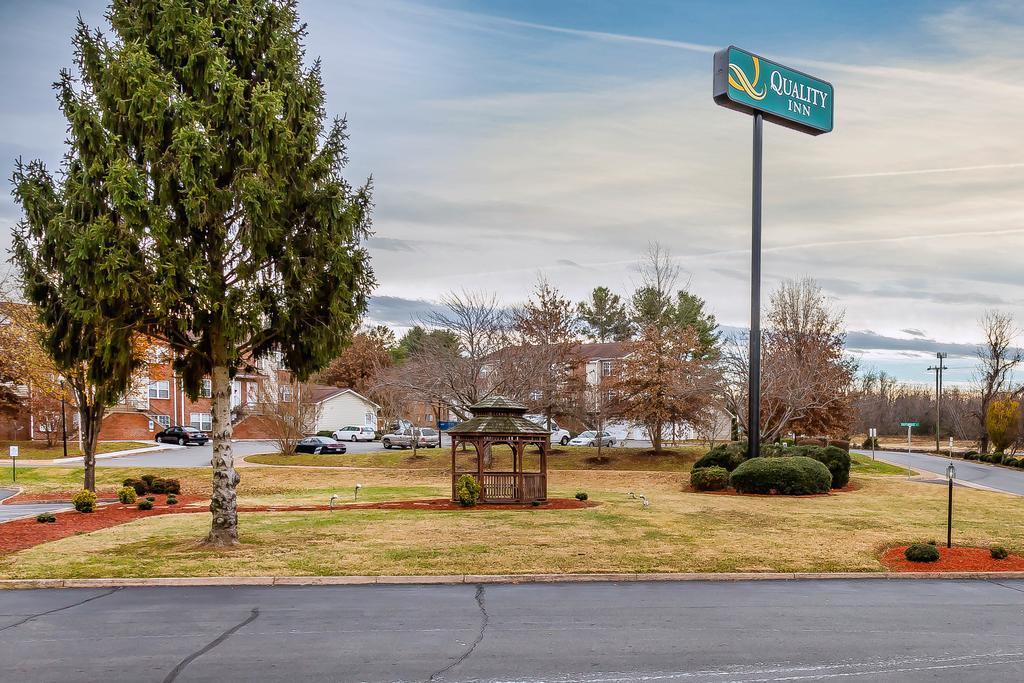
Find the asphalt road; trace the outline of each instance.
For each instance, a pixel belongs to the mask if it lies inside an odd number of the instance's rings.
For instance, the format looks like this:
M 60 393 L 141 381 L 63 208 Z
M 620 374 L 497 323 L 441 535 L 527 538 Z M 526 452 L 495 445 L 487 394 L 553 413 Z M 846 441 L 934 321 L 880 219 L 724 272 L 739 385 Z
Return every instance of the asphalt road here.
M 972 461 L 954 460 L 957 481 L 971 483 L 1019 496 L 1024 496 L 1024 471 L 1009 469 Z M 886 462 L 937 475 L 944 480 L 949 459 L 934 455 L 889 451 L 876 451 L 876 457 Z M 856 452 L 870 455 L 870 451 L 860 450 Z
M 107 458 L 97 459 L 97 465 L 101 467 L 205 468 L 209 467 L 212 454 L 212 445 L 208 444 L 204 446 L 173 447 L 165 450 Z M 274 442 L 269 441 L 238 441 L 233 444 L 235 457 L 265 453 L 272 453 L 278 450 Z M 380 450 L 382 446 L 378 442 L 346 442 L 348 453 L 361 453 Z M 68 464 L 81 468 L 81 461 Z
M 1024 681 L 1024 647 L 1020 640 L 1020 621 L 1024 603 L 1024 582 L 832 580 L 713 583 L 548 584 L 472 586 L 231 587 L 0 591 L 0 679 L 23 682 L 64 680 L 145 681 L 571 681 L 620 683 L 637 680 L 736 681 L 827 680 L 916 681 Z

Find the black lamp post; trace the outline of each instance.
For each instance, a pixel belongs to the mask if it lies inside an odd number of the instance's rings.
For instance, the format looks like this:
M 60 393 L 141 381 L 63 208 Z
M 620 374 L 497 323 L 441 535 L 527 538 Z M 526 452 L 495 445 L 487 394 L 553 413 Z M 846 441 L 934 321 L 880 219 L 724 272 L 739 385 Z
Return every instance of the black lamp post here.
M 948 482 L 948 503 L 947 526 L 947 548 L 951 548 L 952 513 L 953 505 L 953 486 L 956 473 L 954 464 L 951 461 L 946 468 L 946 474 Z
M 61 406 L 62 428 L 63 457 L 67 459 L 67 441 L 65 399 L 65 382 L 63 378 L 59 380 L 61 392 Z

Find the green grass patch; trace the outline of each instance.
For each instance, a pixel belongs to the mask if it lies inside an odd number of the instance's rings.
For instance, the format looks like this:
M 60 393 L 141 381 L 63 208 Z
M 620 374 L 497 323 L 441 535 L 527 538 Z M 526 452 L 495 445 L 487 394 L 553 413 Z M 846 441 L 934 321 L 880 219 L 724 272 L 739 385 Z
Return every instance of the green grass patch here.
M 45 442 L 35 441 L 0 441 L 0 459 L 10 461 L 8 456 L 10 445 L 17 445 L 19 449 L 19 458 L 29 460 L 42 460 L 57 459 L 63 456 L 62 442 L 58 439 L 52 447 L 48 447 Z M 97 453 L 109 453 L 151 446 L 155 444 L 146 442 L 99 442 L 97 446 Z M 68 457 L 80 457 L 82 453 L 76 441 L 68 440 Z
M 901 475 L 906 476 L 914 473 L 910 470 L 877 460 L 872 460 L 870 456 L 851 452 L 851 474 Z

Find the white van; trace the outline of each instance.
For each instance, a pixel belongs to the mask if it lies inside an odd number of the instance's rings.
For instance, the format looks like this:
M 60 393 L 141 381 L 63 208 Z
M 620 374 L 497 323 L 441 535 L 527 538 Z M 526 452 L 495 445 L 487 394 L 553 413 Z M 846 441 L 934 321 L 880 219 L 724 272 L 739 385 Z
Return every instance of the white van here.
M 350 425 L 336 430 L 333 434 L 333 438 L 338 441 L 349 441 L 353 442 L 360 441 L 373 441 L 376 437 L 375 430 L 371 427 Z

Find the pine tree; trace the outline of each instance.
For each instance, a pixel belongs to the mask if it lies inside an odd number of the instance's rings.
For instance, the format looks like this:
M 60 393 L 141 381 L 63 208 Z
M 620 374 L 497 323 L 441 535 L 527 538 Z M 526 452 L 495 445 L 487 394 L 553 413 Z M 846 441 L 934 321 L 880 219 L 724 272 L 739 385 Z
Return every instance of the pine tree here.
M 697 343 L 697 352 L 707 359 L 717 359 L 720 354 L 719 348 L 720 334 L 716 318 L 713 314 L 706 311 L 706 302 L 701 298 L 685 290 L 680 290 L 677 294 L 677 299 L 672 315 L 675 326 L 680 329 L 690 329 L 695 332 Z
M 369 232 L 371 203 L 369 182 L 354 189 L 343 177 L 347 134 L 343 119 L 327 120 L 320 64 L 303 65 L 305 26 L 299 23 L 295 0 L 189 1 L 114 0 L 107 15 L 115 36 L 112 40 L 80 23 L 74 41 L 80 74 L 79 88 L 67 73 L 60 83 L 73 136 L 80 140 L 90 177 L 85 191 L 106 192 L 110 211 L 118 217 L 108 248 L 125 256 L 119 267 L 105 270 L 101 304 L 119 310 L 130 302 L 146 302 L 147 310 L 134 317 L 137 326 L 172 346 L 187 393 L 195 396 L 205 375 L 212 381 L 213 453 L 212 529 L 206 541 L 217 546 L 237 543 L 236 487 L 240 479 L 232 464 L 231 375 L 254 360 L 276 351 L 300 382 L 335 358 L 356 329 L 374 279 L 361 241 Z
M 620 296 L 611 292 L 607 287 L 599 286 L 593 290 L 589 300 L 579 303 L 577 309 L 580 320 L 585 324 L 587 336 L 596 342 L 623 341 L 631 337 L 632 329 L 627 308 Z

